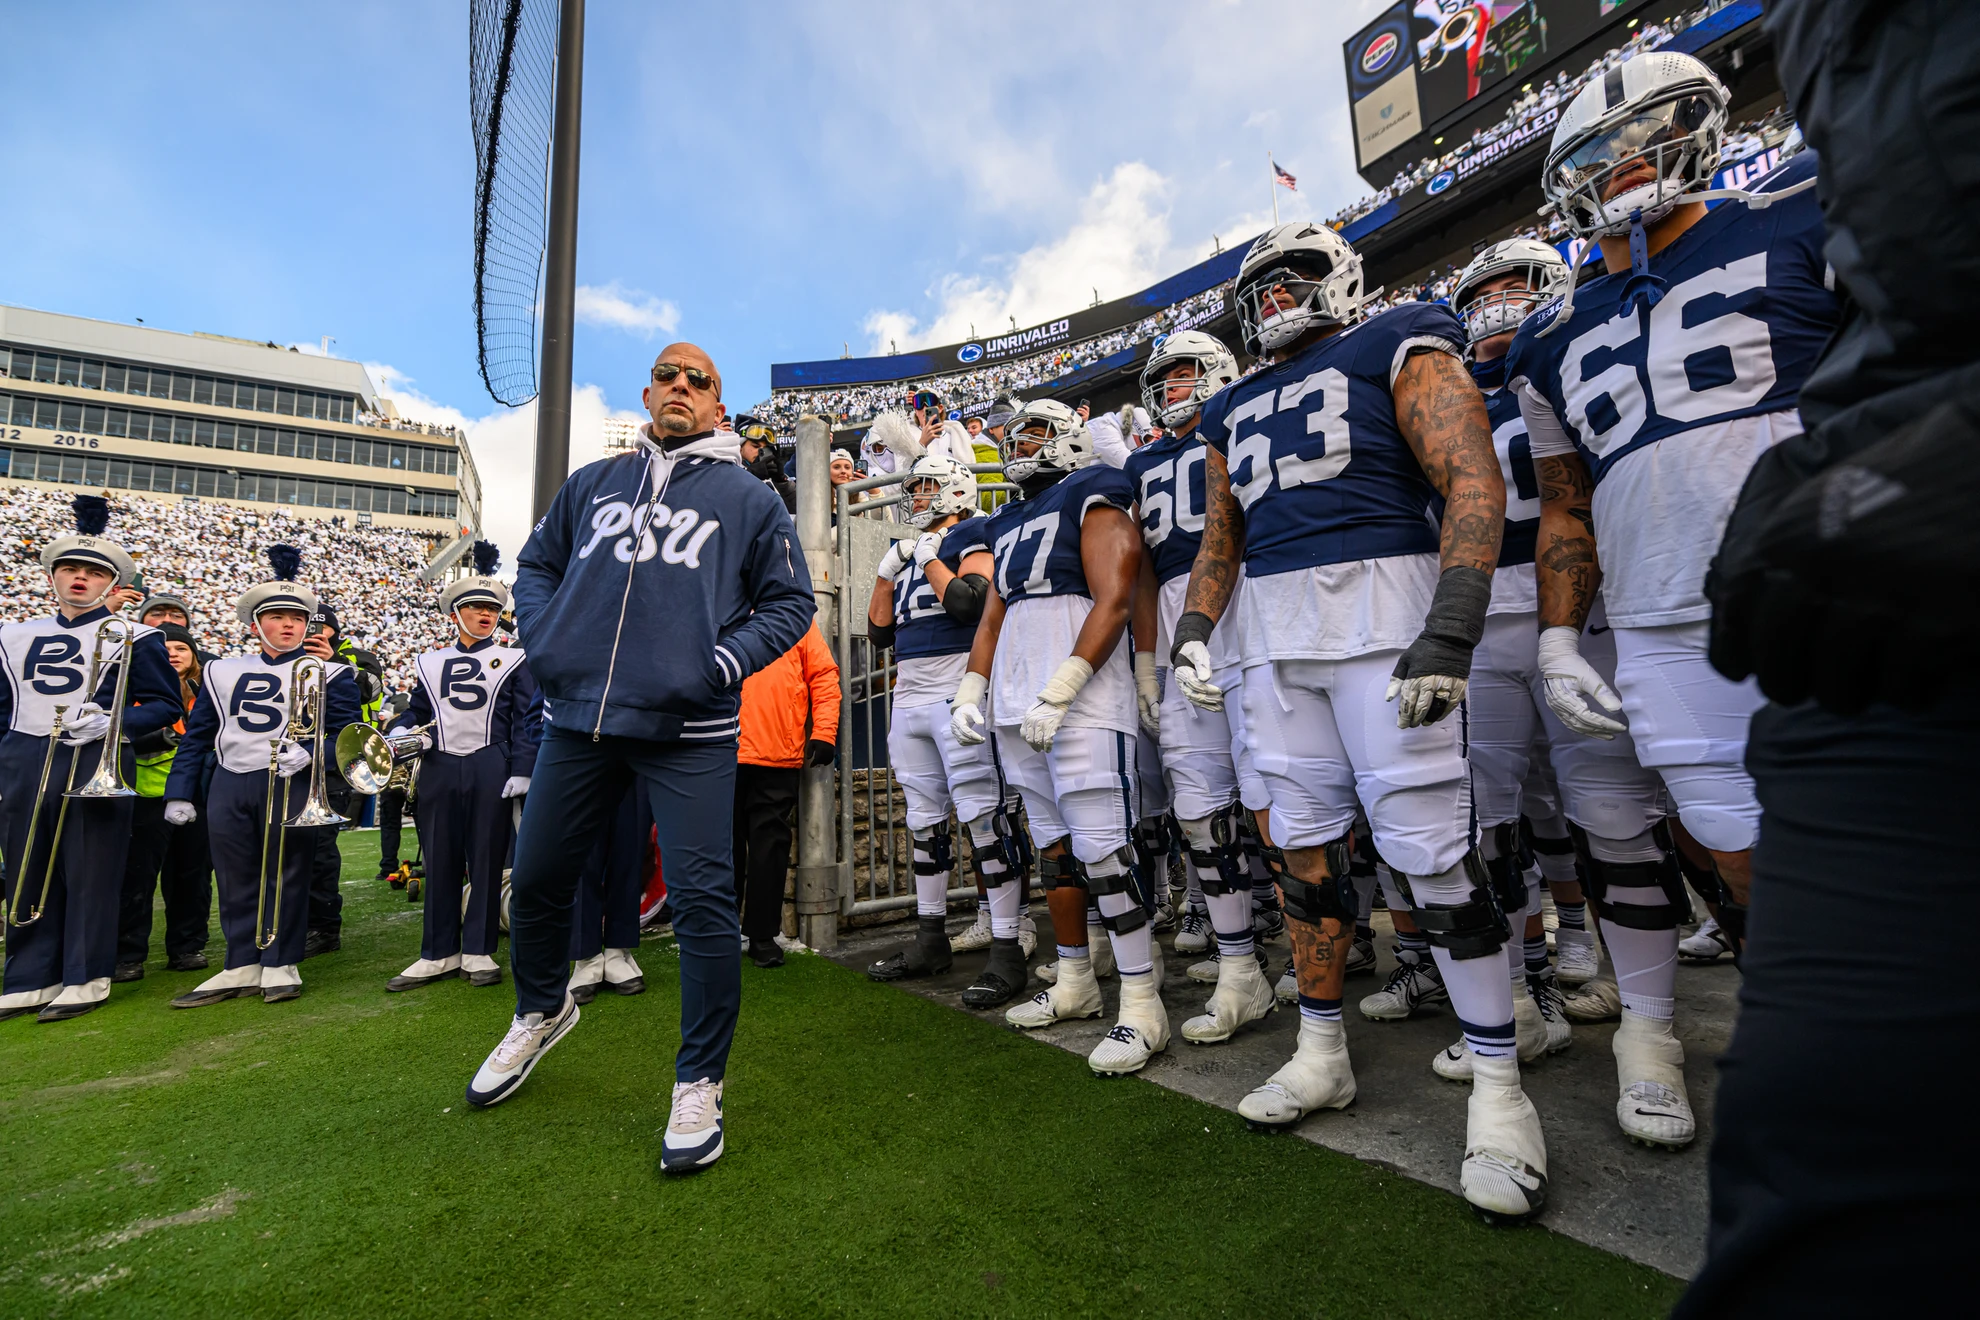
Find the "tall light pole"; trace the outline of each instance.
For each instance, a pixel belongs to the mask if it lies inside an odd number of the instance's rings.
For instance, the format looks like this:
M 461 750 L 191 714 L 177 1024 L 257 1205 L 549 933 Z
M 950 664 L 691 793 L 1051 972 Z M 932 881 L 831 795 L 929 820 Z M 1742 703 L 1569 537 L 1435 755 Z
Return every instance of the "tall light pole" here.
M 551 148 L 550 212 L 544 288 L 543 329 L 534 474 L 533 519 L 542 519 L 569 472 L 576 248 L 578 211 L 584 12 L 584 0 L 561 0 Z

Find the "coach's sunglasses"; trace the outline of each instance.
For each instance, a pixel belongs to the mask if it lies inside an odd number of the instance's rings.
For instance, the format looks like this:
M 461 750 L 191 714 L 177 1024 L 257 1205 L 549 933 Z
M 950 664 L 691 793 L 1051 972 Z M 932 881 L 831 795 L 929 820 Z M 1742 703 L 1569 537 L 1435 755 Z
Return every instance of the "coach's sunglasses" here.
M 654 383 L 669 384 L 684 372 L 690 385 L 698 391 L 709 392 L 715 388 L 716 382 L 712 375 L 699 369 L 672 362 L 663 362 L 655 365 L 651 372 Z

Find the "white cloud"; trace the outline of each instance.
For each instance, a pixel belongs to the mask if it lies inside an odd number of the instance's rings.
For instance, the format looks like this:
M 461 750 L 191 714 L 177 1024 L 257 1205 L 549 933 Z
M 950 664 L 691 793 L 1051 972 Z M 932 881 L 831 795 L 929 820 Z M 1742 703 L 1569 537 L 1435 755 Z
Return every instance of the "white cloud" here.
M 515 559 L 533 527 L 534 462 L 537 416 L 535 401 L 516 409 L 501 408 L 480 418 L 469 418 L 456 409 L 428 398 L 413 387 L 412 379 L 385 363 L 366 363 L 372 378 L 402 417 L 417 421 L 457 426 L 465 431 L 480 480 L 484 535 L 502 548 L 504 578 L 512 578 Z M 604 456 L 603 423 L 609 417 L 638 417 L 609 407 L 602 388 L 587 383 L 573 388 L 569 465 L 570 472 Z
M 651 339 L 655 334 L 673 334 L 679 325 L 680 313 L 675 304 L 637 290 L 627 290 L 614 281 L 604 286 L 579 285 L 575 293 L 575 315 L 578 322 L 619 330 Z

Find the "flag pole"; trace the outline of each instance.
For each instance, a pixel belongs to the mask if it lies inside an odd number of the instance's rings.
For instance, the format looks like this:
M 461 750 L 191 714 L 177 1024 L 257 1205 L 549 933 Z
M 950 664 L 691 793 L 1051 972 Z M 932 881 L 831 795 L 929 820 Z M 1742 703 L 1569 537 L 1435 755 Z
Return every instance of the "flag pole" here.
M 1279 223 L 1277 200 L 1277 182 L 1275 162 L 1272 154 L 1268 149 L 1268 185 L 1271 190 L 1273 222 L 1275 228 Z

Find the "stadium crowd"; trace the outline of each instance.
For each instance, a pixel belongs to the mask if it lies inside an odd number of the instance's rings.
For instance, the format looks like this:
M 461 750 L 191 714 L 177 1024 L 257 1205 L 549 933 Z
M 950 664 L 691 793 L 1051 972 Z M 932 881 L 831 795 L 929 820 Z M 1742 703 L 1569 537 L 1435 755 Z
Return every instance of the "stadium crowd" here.
M 129 550 L 143 577 L 145 591 L 178 594 L 194 607 L 190 628 L 203 650 L 222 654 L 237 651 L 243 638 L 232 603 L 242 591 L 266 575 L 265 547 L 282 542 L 300 547 L 314 582 L 337 612 L 346 637 L 377 655 L 384 666 L 387 692 L 406 691 L 413 682 L 413 659 L 440 635 L 434 621 L 437 588 L 417 575 L 430 556 L 426 539 L 402 529 L 355 526 L 338 519 L 296 517 L 279 510 L 263 512 L 220 503 L 169 503 L 120 492 L 103 492 L 113 503 L 111 530 Z M 42 546 L 70 526 L 72 492 L 24 486 L 0 486 L 0 620 L 19 620 L 48 612 L 47 576 L 37 559 Z

